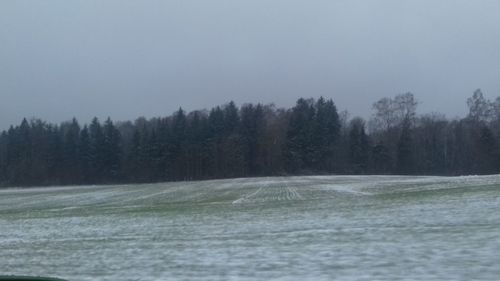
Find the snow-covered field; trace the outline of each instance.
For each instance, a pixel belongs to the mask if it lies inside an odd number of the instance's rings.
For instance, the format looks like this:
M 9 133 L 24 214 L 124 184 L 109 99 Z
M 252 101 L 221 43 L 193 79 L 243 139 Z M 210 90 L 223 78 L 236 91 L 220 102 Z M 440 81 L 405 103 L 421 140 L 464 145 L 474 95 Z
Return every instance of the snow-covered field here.
M 45 275 L 75 280 L 297 280 L 498 280 L 500 276 L 500 176 L 462 177 L 317 176 L 311 177 L 262 178 L 136 185 L 63 187 L 0 190 L 0 274 Z

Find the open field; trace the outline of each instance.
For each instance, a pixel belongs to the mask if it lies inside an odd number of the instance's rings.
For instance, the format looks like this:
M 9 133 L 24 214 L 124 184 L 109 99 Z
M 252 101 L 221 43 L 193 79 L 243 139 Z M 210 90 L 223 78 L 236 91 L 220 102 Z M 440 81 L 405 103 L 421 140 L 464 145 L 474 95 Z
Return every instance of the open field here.
M 295 280 L 498 280 L 500 276 L 500 176 L 463 177 L 316 176 L 311 177 L 262 178 L 115 186 L 97 186 L 9 189 L 0 191 L 0 274 L 41 275 L 65 278 L 72 280 Z

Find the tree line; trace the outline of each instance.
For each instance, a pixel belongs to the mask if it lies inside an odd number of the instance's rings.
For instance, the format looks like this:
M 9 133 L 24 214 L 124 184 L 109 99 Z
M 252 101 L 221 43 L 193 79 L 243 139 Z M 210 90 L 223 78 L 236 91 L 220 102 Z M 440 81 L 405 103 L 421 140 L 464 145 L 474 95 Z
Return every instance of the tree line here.
M 23 119 L 20 125 L 11 127 L 0 134 L 0 186 L 64 185 L 171 181 L 242 177 L 317 174 L 373 174 L 440 175 L 487 174 L 500 172 L 500 97 L 493 101 L 485 99 L 481 91 L 477 90 L 467 101 L 469 113 L 465 118 L 449 120 L 439 113 L 416 115 L 418 103 L 412 93 L 400 94 L 390 98 L 383 98 L 373 104 L 373 117 L 367 121 L 359 117 L 350 118 L 347 112 L 339 112 L 331 99 L 299 99 L 294 107 L 286 109 L 272 105 L 248 104 L 237 107 L 233 102 L 207 110 L 199 110 L 187 113 L 181 108 L 170 116 L 115 123 L 109 118 L 102 123 L 96 118 L 82 126 L 76 119 L 58 124 L 51 124 L 38 119 Z

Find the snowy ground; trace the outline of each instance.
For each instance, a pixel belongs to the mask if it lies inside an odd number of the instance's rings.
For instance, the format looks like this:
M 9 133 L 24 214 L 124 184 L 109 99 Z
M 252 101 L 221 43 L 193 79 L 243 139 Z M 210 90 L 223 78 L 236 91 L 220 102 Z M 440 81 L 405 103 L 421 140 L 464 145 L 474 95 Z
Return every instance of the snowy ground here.
M 137 185 L 65 187 L 1 190 L 0 195 L 0 274 L 44 275 L 76 280 L 370 280 L 498 280 L 500 273 L 500 176 L 460 177 L 317 176 L 312 177 L 262 178 Z

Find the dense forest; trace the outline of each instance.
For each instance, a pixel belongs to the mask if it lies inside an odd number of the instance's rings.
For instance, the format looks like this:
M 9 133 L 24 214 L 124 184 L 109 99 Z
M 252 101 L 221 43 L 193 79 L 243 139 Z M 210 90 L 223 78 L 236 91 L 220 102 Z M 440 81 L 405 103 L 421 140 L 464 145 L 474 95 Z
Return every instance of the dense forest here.
M 294 107 L 289 109 L 277 108 L 273 105 L 247 104 L 237 107 L 233 102 L 207 110 L 188 112 L 180 109 L 170 116 L 115 123 L 109 118 L 102 123 L 95 117 L 90 124 L 80 125 L 76 119 L 58 124 L 50 124 L 38 119 L 24 120 L 17 126 L 12 126 L 0 134 L 0 186 L 61 185 L 195 180 L 240 177 L 315 174 L 373 174 L 440 175 L 489 174 L 500 172 L 500 97 L 494 101 L 486 100 L 478 89 L 467 101 L 469 112 L 465 118 L 449 120 L 439 113 L 416 115 L 418 103 L 412 93 L 401 94 L 391 98 L 383 98 L 373 104 L 373 116 L 368 122 L 358 117 L 350 118 L 347 112 L 339 112 L 331 99 L 299 99 Z

